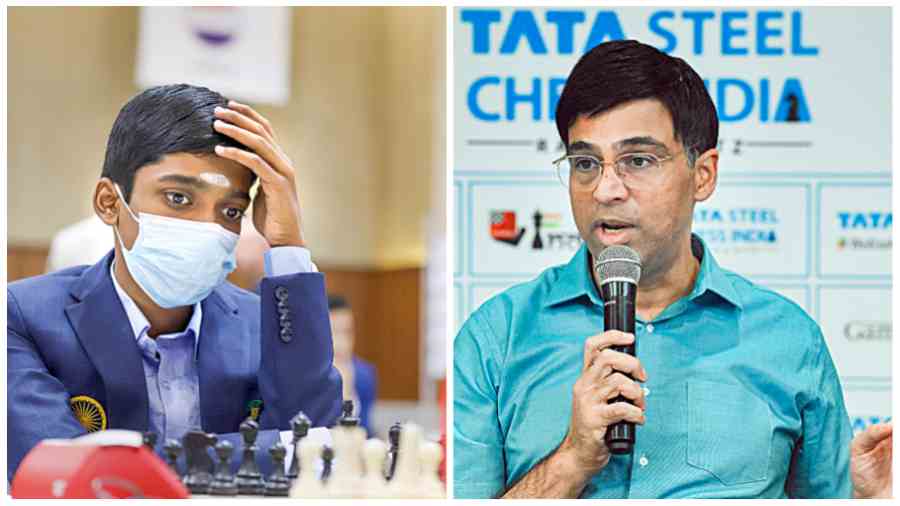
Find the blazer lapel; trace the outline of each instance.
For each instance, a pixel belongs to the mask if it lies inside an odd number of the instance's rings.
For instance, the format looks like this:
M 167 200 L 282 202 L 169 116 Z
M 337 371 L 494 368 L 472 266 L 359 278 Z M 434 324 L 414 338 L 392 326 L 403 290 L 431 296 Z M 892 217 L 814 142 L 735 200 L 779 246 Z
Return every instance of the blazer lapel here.
M 67 315 L 81 343 L 101 377 L 106 391 L 108 427 L 144 431 L 148 428 L 149 404 L 141 354 L 124 310 L 113 285 L 109 271 L 114 252 L 110 252 L 99 262 L 85 271 L 71 292 L 77 302 L 65 308 Z

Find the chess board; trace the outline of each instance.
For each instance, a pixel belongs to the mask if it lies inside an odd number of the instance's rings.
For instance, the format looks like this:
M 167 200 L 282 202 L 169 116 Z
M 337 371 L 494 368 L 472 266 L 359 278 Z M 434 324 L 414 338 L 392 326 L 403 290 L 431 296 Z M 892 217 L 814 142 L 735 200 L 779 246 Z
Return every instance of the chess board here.
M 180 443 L 169 441 L 165 447 L 166 459 L 172 469 L 178 474 L 177 453 L 184 451 L 188 467 L 179 476 L 194 498 L 206 498 L 236 496 L 318 498 L 444 498 L 445 488 L 438 475 L 438 468 L 443 457 L 443 448 L 436 443 L 424 440 L 421 428 L 412 423 L 394 424 L 389 433 L 389 442 L 366 438 L 365 432 L 353 417 L 342 417 L 337 426 L 330 428 L 311 428 L 308 419 L 300 413 L 292 422 L 292 430 L 281 433 L 281 438 L 268 449 L 257 448 L 255 441 L 260 427 L 250 418 L 241 424 L 242 448 L 234 448 L 228 440 L 218 441 L 214 434 L 192 431 L 186 434 Z M 258 452 L 263 452 L 271 457 L 271 472 L 266 476 L 261 473 L 257 461 Z M 232 457 L 237 451 L 241 458 L 237 472 L 232 474 Z M 214 447 L 216 460 L 211 462 L 207 449 Z

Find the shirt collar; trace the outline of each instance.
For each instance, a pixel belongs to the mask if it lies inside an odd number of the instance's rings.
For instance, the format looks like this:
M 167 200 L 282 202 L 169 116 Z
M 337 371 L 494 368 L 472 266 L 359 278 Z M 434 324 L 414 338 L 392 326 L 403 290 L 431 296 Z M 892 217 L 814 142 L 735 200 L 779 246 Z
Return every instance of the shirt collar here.
M 121 287 L 118 283 L 114 274 L 115 259 L 111 262 L 110 269 L 110 275 L 112 279 L 114 287 L 121 302 L 128 318 L 134 334 L 134 339 L 139 340 L 146 333 L 150 325 L 146 317 L 133 300 Z M 202 310 L 201 303 L 194 303 L 193 313 L 185 329 L 181 332 L 166 334 L 164 336 L 180 335 L 189 331 L 192 332 L 194 339 L 194 356 L 197 357 L 199 341 L 199 335 L 202 319 Z
M 545 303 L 546 307 L 572 300 L 585 295 L 596 305 L 602 306 L 602 300 L 594 283 L 589 265 L 592 259 L 584 241 L 569 263 L 562 267 L 559 277 L 553 284 Z M 691 239 L 691 246 L 693 255 L 700 259 L 700 266 L 693 290 L 688 297 L 691 300 L 696 300 L 708 292 L 714 293 L 738 308 L 742 309 L 742 303 L 726 273 L 716 262 L 710 250 L 699 236 L 692 234 Z
M 700 266 L 694 287 L 688 298 L 695 301 L 706 293 L 712 292 L 739 309 L 743 309 L 743 304 L 725 270 L 719 266 L 705 242 L 696 234 L 691 235 L 691 246 L 694 256 L 700 258 Z

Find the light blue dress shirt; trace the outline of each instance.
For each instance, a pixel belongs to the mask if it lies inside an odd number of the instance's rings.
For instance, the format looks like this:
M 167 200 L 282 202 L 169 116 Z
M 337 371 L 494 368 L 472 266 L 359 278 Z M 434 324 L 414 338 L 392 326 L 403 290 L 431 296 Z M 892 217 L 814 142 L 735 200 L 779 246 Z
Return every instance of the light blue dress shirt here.
M 702 260 L 693 290 L 650 321 L 637 320 L 635 350 L 649 377 L 645 384 L 646 424 L 637 428 L 633 455 L 613 456 L 608 465 L 591 479 L 581 496 L 592 498 L 719 498 L 850 497 L 849 446 L 852 434 L 838 376 L 818 325 L 801 308 L 785 298 L 717 265 L 709 249 L 694 235 L 692 242 L 694 256 Z M 570 419 L 573 386 L 581 371 L 584 339 L 603 330 L 603 305 L 589 270 L 591 258 L 584 244 L 568 264 L 547 269 L 533 281 L 514 286 L 489 300 L 470 316 L 454 340 L 454 489 L 456 498 L 491 497 L 503 493 L 557 447 L 565 437 Z
M 168 439 L 180 440 L 187 431 L 201 427 L 201 414 L 199 392 L 199 380 L 197 372 L 197 354 L 202 318 L 202 303 L 194 304 L 192 316 L 185 329 L 180 332 L 158 335 L 155 339 L 147 335 L 150 325 L 147 319 L 127 293 L 120 287 L 114 274 L 115 260 L 111 263 L 110 272 L 115 289 L 126 313 L 143 357 L 143 367 L 148 391 L 149 411 L 149 430 L 158 434 L 157 446 L 161 446 Z M 265 270 L 267 277 L 303 272 L 318 272 L 311 259 L 309 250 L 301 247 L 277 247 L 265 252 Z

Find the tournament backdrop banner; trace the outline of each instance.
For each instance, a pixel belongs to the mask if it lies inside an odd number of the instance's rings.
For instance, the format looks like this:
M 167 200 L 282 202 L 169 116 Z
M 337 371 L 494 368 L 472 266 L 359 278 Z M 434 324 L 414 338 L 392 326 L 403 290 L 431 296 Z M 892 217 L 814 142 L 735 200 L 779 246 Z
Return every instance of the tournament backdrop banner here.
M 284 7 L 232 7 L 141 7 L 139 40 L 137 52 L 136 81 L 143 88 L 159 85 L 184 82 L 208 87 L 235 99 L 281 105 L 289 101 L 291 9 Z
M 566 77 L 582 53 L 609 39 L 636 39 L 685 59 L 704 79 L 720 118 L 719 185 L 713 197 L 695 209 L 694 231 L 706 239 L 721 265 L 775 290 L 799 304 L 820 323 L 844 385 L 846 403 L 855 431 L 890 417 L 891 409 L 891 24 L 891 8 L 736 8 L 732 9 L 618 8 L 614 9 L 460 8 L 454 10 L 454 88 L 456 249 L 454 267 L 455 329 L 486 299 L 513 284 L 529 280 L 548 267 L 567 262 L 581 243 L 572 217 L 567 192 L 556 178 L 551 162 L 563 152 L 552 118 Z

